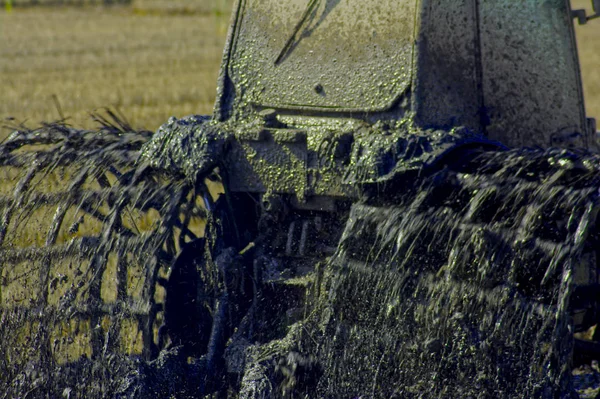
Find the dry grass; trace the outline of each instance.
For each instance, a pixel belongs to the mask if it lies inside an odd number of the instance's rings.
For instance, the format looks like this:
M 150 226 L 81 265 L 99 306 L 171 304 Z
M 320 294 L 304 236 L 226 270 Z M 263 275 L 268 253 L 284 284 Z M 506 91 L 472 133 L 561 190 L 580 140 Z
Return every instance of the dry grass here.
M 189 13 L 212 14 L 218 16 L 228 14 L 230 13 L 233 1 L 231 0 L 179 0 L 133 0 L 132 3 L 133 8 L 138 12 L 161 13 Z
M 57 95 L 64 114 L 73 118 L 73 124 L 91 126 L 87 113 L 100 107 L 111 106 L 118 107 L 135 127 L 154 130 L 171 115 L 182 116 L 193 113 L 211 113 L 214 100 L 216 78 L 229 18 L 230 0 L 134 0 L 131 7 L 107 7 L 38 8 L 16 9 L 10 14 L 0 12 L 0 121 L 8 117 L 31 121 L 30 125 L 60 118 L 51 96 Z M 600 20 L 577 28 L 588 115 L 600 117 Z M 575 7 L 589 7 L 588 0 L 572 0 Z
M 113 106 L 121 110 L 135 127 L 154 130 L 172 115 L 181 116 L 193 113 L 211 113 L 215 94 L 215 83 L 229 16 L 205 15 L 167 15 L 153 14 L 141 15 L 128 8 L 85 7 L 81 8 L 34 8 L 15 10 L 11 14 L 0 13 L 0 118 L 13 117 L 19 120 L 30 120 L 33 125 L 38 122 L 58 119 L 59 115 L 52 99 L 53 94 L 58 98 L 64 115 L 72 116 L 76 125 L 89 124 L 87 113 L 100 107 Z

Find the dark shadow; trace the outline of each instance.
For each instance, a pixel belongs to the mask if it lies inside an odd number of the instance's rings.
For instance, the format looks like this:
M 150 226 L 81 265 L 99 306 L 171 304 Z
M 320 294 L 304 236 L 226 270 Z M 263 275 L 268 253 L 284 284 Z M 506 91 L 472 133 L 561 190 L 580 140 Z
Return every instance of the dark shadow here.
M 311 36 L 313 32 L 317 29 L 328 16 L 333 9 L 339 4 L 340 0 L 326 0 L 325 8 L 317 21 L 313 24 L 319 10 L 319 6 L 323 0 L 315 0 L 316 4 L 311 0 L 308 4 L 305 13 L 297 25 L 275 61 L 275 66 L 285 61 L 303 39 Z M 299 32 L 303 33 L 298 37 Z M 303 30 L 306 25 L 308 28 Z

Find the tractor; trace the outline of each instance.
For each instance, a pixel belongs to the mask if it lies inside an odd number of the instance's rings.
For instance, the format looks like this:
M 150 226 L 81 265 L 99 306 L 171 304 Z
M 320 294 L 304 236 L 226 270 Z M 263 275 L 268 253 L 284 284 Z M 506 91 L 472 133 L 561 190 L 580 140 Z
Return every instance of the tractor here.
M 600 3 L 593 0 L 595 15 L 572 9 L 568 1 L 410 0 L 238 0 L 235 6 L 221 64 L 214 114 L 172 118 L 154 133 L 133 131 L 118 115 L 98 116 L 103 126 L 97 131 L 82 131 L 57 122 L 34 129 L 17 129 L 0 147 L 0 172 L 14 183 L 9 191 L 0 193 L 0 309 L 3 355 L 0 382 L 9 396 L 159 397 L 320 398 L 399 397 L 576 397 L 578 382 L 571 369 L 600 356 L 599 260 L 600 160 L 595 119 L 586 117 L 573 20 L 584 23 L 599 16 Z

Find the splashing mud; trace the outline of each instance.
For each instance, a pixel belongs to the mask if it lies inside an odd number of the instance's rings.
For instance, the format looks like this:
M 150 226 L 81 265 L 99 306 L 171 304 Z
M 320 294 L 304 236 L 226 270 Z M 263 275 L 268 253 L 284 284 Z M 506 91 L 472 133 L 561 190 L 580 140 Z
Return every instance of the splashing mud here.
M 158 172 L 136 161 L 141 146 L 150 136 L 150 132 L 137 132 L 116 120 L 114 124 L 107 123 L 98 131 L 79 131 L 63 124 L 50 124 L 34 130 L 21 129 L 14 132 L 0 147 L 1 172 L 3 176 L 0 201 L 1 217 L 0 224 L 1 324 L 0 390 L 6 398 L 27 397 L 107 397 L 115 396 L 127 381 L 125 377 L 139 368 L 139 360 L 156 357 L 155 332 L 161 322 L 162 288 L 155 282 L 165 273 L 179 247 L 196 238 L 193 223 L 205 213 L 196 203 L 197 190 L 184 179 Z
M 581 275 L 596 265 L 585 264 L 596 240 L 595 223 L 598 206 L 598 157 L 562 151 L 513 150 L 508 152 L 483 153 L 458 170 L 444 169 L 418 182 L 400 182 L 396 195 L 383 201 L 378 197 L 353 205 L 339 246 L 320 276 L 313 312 L 287 339 L 281 341 L 281 352 L 273 358 L 285 358 L 286 350 L 301 353 L 304 359 L 311 358 L 320 371 L 303 390 L 314 397 L 569 397 L 575 392 L 570 378 L 573 328 L 569 303 L 574 287 L 584 279 Z M 251 382 L 277 381 L 276 373 L 263 372 Z
M 261 227 L 253 240 L 258 249 L 210 254 L 216 240 L 200 240 L 207 209 L 215 209 L 204 182 L 192 182 L 181 175 L 150 167 L 137 157 L 149 134 L 132 132 L 127 126 L 106 124 L 99 132 L 83 132 L 54 123 L 39 129 L 16 131 L 0 148 L 1 171 L 9 184 L 0 188 L 1 321 L 0 389 L 6 397 L 200 397 L 211 395 L 247 398 L 290 397 L 576 397 L 571 372 L 576 289 L 597 282 L 595 258 L 597 212 L 599 208 L 600 166 L 598 156 L 561 150 L 518 150 L 472 153 L 469 159 L 416 177 L 399 174 L 385 183 L 387 187 L 365 187 L 363 198 L 341 214 L 346 221 L 333 256 L 303 259 L 308 272 L 274 276 L 276 221 L 260 216 Z M 206 275 L 226 272 L 235 277 L 244 294 L 235 293 L 227 280 L 218 289 L 190 288 L 206 293 L 222 292 L 218 298 L 195 297 L 205 311 L 202 324 L 166 325 L 171 341 L 182 336 L 183 346 L 162 344 L 169 296 Z M 204 249 L 210 250 L 207 259 L 189 261 L 191 268 L 176 265 Z M 197 332 L 203 350 L 191 351 L 188 345 Z M 300 302 L 301 316 L 291 317 L 296 308 Z
M 595 222 L 598 203 L 597 159 L 556 151 L 544 152 L 521 150 L 482 155 L 460 172 L 444 170 L 424 180 L 410 195 L 398 197 L 394 206 L 354 205 L 337 252 L 330 262 L 326 299 L 318 325 L 323 341 L 315 348 L 326 372 L 316 388 L 325 396 L 362 397 L 551 397 L 558 392 L 570 392 L 570 357 L 572 349 L 569 300 L 574 284 L 574 276 L 584 253 L 591 250 L 589 236 Z

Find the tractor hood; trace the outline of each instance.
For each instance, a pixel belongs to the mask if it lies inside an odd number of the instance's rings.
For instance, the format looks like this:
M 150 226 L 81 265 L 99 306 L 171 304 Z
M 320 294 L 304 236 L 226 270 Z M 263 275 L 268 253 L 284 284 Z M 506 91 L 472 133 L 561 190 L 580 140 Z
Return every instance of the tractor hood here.
M 245 119 L 262 109 L 271 108 L 282 114 L 297 114 L 307 117 L 321 115 L 344 118 L 360 118 L 368 121 L 409 119 L 420 129 L 448 130 L 460 126 L 512 146 L 527 145 L 553 146 L 566 144 L 585 146 L 596 130 L 587 128 L 573 27 L 569 2 L 562 0 L 534 0 L 523 2 L 502 0 L 238 0 L 221 68 L 215 114 L 218 120 Z
M 388 0 L 369 1 L 327 0 L 245 0 L 239 5 L 237 25 L 230 51 L 228 73 L 237 94 L 243 96 L 245 103 L 260 107 L 287 109 L 304 109 L 347 111 L 376 111 L 388 109 L 410 86 L 415 22 L 416 2 Z

